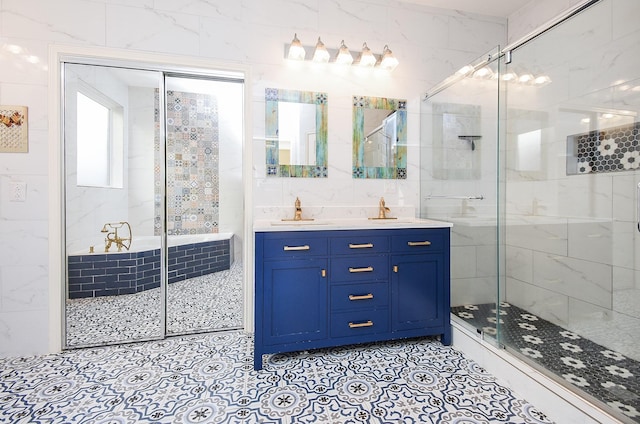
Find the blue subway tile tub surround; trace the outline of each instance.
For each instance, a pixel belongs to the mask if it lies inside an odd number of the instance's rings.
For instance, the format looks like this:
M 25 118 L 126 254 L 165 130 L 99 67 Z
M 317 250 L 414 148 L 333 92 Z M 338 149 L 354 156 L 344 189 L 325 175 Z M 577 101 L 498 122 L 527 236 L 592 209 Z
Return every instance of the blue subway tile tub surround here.
M 0 422 L 15 423 L 116 424 L 175 423 L 328 423 L 332 424 L 351 423 L 381 424 L 400 423 L 551 423 L 543 412 L 502 385 L 483 369 L 454 349 L 428 338 L 359 345 L 297 353 L 266 356 L 263 371 L 254 371 L 252 361 L 253 340 L 250 335 L 237 331 L 220 333 L 183 336 L 160 341 L 68 351 L 60 354 L 0 360 Z
M 69 298 L 73 299 L 90 297 L 113 296 L 137 293 L 159 287 L 160 283 L 160 248 L 136 252 L 74 255 L 68 257 Z M 168 274 L 169 284 L 229 269 L 231 263 L 230 238 L 178 245 L 168 248 Z

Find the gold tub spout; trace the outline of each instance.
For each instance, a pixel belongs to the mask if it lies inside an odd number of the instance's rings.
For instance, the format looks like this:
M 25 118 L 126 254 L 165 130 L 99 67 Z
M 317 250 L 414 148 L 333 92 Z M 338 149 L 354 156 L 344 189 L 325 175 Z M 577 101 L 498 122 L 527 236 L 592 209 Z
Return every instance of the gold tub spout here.
M 116 244 L 118 252 L 121 252 L 123 247 L 127 250 L 129 250 L 131 244 L 132 238 L 131 226 L 128 222 L 122 221 L 123 222 L 111 223 L 105 223 L 101 231 L 102 233 L 106 233 L 105 242 L 105 252 L 108 252 L 114 242 Z M 118 234 L 118 230 L 126 226 L 128 233 L 128 237 L 122 237 Z

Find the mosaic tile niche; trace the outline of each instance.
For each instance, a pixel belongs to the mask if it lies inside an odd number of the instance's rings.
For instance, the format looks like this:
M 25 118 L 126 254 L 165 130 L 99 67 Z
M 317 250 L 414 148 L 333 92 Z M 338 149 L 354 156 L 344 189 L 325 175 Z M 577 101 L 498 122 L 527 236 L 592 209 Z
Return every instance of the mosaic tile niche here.
M 166 165 L 167 231 L 169 235 L 218 233 L 219 209 L 219 143 L 218 104 L 215 96 L 204 94 L 173 91 L 167 91 L 166 96 L 167 107 L 166 114 L 167 126 Z M 155 214 L 154 233 L 159 236 L 161 230 L 162 182 L 161 144 L 159 134 L 159 96 L 156 94 L 155 117 L 156 126 L 155 149 Z
M 571 135 L 567 137 L 567 175 L 603 173 L 640 169 L 640 121 L 633 124 L 592 131 L 587 133 Z

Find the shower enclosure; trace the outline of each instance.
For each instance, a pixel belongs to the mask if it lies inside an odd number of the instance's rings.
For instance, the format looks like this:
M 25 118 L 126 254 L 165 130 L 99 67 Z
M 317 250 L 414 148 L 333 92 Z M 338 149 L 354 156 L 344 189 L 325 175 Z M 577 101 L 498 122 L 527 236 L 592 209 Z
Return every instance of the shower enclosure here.
M 636 23 L 640 5 L 632 0 L 601 0 L 590 4 L 540 34 L 521 43 L 487 53 L 429 92 L 421 109 L 421 216 L 452 221 L 452 319 L 475 329 L 486 337 L 604 408 L 624 422 L 640 422 L 640 240 L 639 211 L 640 155 L 640 55 L 640 28 Z
M 242 327 L 242 250 L 243 226 L 242 151 L 244 86 L 241 74 L 222 73 L 207 75 L 127 67 L 120 64 L 64 63 L 63 67 L 64 113 L 65 227 L 64 236 L 66 274 L 64 313 L 64 347 L 71 348 L 157 339 L 170 335 L 238 328 Z

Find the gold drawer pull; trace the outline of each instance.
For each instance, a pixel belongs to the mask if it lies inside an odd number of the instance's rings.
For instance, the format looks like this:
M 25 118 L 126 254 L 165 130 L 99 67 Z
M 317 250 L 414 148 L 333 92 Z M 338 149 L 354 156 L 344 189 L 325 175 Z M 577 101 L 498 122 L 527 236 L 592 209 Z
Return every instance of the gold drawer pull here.
M 410 241 L 406 244 L 408 244 L 408 246 L 427 246 L 431 245 L 431 243 L 430 241 L 426 241 L 414 242 Z
M 370 320 L 369 320 L 365 322 L 357 323 L 349 322 L 349 327 L 352 328 L 370 327 L 374 325 L 374 323 Z
M 373 243 L 356 244 L 350 243 L 349 244 L 349 248 L 352 249 L 371 248 L 375 247 L 374 246 Z
M 349 300 L 351 301 L 364 300 L 373 299 L 374 297 L 372 293 L 368 293 L 370 294 L 362 295 L 349 295 Z
M 371 272 L 375 269 L 371 266 L 367 266 L 369 267 L 359 268 L 355 268 L 349 267 L 349 272 L 351 273 L 370 272 Z
M 300 246 L 284 246 L 283 250 L 286 251 L 295 251 L 310 250 L 310 246 L 308 245 L 304 245 Z

